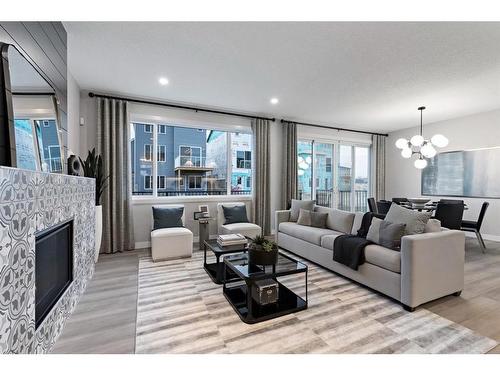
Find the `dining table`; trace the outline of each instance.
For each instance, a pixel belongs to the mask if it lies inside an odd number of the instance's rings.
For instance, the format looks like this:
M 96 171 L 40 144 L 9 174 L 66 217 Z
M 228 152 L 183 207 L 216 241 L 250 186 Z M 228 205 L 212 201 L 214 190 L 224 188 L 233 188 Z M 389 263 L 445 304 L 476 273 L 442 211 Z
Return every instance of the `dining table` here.
M 402 202 L 400 205 L 403 207 L 414 210 L 421 211 L 425 211 L 432 212 L 436 210 L 438 202 L 429 202 L 424 205 L 414 204 L 413 204 L 409 202 Z M 464 203 L 464 210 L 468 210 L 468 206 Z

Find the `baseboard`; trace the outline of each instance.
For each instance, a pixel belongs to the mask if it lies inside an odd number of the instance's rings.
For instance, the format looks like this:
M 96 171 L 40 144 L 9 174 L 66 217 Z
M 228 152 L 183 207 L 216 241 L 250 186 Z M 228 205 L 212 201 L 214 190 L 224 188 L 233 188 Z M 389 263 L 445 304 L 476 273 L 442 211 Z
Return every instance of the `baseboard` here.
M 488 240 L 493 241 L 500 242 L 500 236 L 496 235 L 485 234 L 481 233 L 482 236 L 484 240 Z M 476 238 L 476 234 L 473 232 L 467 232 L 469 231 L 465 232 L 466 237 L 475 238 Z

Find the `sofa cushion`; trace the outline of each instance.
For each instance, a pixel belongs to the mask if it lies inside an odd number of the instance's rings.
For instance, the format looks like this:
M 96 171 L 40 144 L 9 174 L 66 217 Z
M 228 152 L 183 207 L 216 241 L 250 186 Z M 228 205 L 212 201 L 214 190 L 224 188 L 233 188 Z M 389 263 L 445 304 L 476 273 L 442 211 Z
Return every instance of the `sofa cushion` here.
M 365 247 L 365 260 L 366 262 L 396 273 L 401 273 L 401 253 L 375 244 L 372 244 Z
M 310 200 L 300 200 L 292 199 L 290 213 L 290 219 L 288 219 L 292 222 L 296 222 L 297 221 L 299 216 L 299 212 L 301 208 L 307 210 L 312 211 L 314 207 L 314 201 Z
M 324 248 L 326 248 L 333 251 L 334 243 L 335 239 L 340 235 L 343 235 L 343 233 L 337 232 L 334 233 L 336 234 L 331 234 L 323 236 L 321 239 L 321 246 Z
M 427 223 L 431 216 L 431 212 L 424 212 L 414 211 L 410 209 L 405 208 L 393 203 L 390 208 L 384 220 L 388 221 L 392 223 L 406 224 L 405 233 L 407 235 L 424 233 L 426 223 Z
M 380 225 L 379 238 L 379 244 L 390 249 L 399 251 L 401 246 L 401 239 L 405 232 L 406 224 L 392 223 L 386 221 L 382 221 Z
M 326 228 L 326 222 L 328 215 L 327 213 L 323 213 L 306 210 L 301 208 L 299 212 L 299 217 L 296 224 L 315 227 L 320 228 Z
M 428 233 L 441 232 L 442 230 L 441 225 L 441 221 L 437 219 L 433 219 L 431 218 L 426 224 L 425 226 L 424 233 Z M 463 225 L 463 220 L 462 222 L 462 227 Z
M 351 229 L 351 234 L 357 235 L 358 230 L 360 229 L 363 217 L 365 213 L 363 212 L 356 212 L 355 215 L 353 222 L 352 231 Z
M 321 213 L 328 213 L 328 215 L 326 223 L 326 227 L 333 230 L 348 234 L 351 233 L 352 228 L 354 220 L 355 214 L 350 212 L 329 208 L 318 206 L 316 206 L 314 210 Z
M 336 234 L 334 231 L 328 229 L 311 227 L 307 226 L 303 226 L 296 223 L 290 222 L 284 222 L 279 224 L 279 231 L 286 234 L 299 239 L 321 246 L 321 238 L 326 235 Z

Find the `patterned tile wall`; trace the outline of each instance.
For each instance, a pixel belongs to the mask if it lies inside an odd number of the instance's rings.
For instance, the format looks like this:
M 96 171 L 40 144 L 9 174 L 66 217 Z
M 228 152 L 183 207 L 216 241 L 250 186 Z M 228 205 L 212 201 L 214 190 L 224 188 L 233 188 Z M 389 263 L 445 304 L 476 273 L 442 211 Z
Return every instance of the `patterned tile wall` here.
M 4 167 L 0 167 L 0 353 L 48 353 L 61 332 L 65 321 L 73 311 L 78 301 L 94 271 L 95 216 L 94 211 L 95 197 L 95 184 L 93 179 L 56 174 L 43 173 Z M 74 221 L 73 229 L 74 237 L 73 282 L 35 332 L 35 233 L 72 218 Z

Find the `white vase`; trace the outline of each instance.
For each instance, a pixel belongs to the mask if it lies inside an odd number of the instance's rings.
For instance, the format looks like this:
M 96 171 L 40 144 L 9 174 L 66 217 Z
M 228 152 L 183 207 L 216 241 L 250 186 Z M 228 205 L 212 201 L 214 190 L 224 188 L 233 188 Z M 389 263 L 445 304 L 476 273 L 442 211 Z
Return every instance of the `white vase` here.
M 100 205 L 95 207 L 95 263 L 97 263 L 99 255 L 101 245 L 102 237 L 102 205 Z

